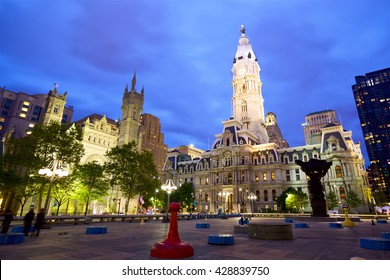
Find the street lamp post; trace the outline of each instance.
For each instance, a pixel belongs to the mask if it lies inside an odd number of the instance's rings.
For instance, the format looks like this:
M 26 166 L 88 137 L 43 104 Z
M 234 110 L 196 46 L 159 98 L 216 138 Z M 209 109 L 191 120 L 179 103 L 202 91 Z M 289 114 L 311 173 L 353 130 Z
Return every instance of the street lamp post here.
M 169 212 L 170 196 L 171 192 L 177 189 L 177 188 L 174 184 L 172 180 L 173 179 L 168 179 L 165 184 L 161 186 L 161 189 L 167 192 L 167 213 L 166 222 L 170 221 L 169 220 Z
M 53 183 L 56 177 L 64 177 L 69 175 L 68 171 L 62 168 L 61 164 L 59 160 L 53 160 L 53 161 L 50 166 L 39 170 L 38 173 L 39 175 L 43 175 L 49 178 L 50 183 L 48 189 L 46 198 L 44 208 L 46 215 L 49 208 L 49 204 L 50 200 L 51 190 L 53 186 Z
M 156 199 L 157 193 L 160 191 L 157 189 L 155 190 L 154 205 L 154 214 L 156 211 Z
M 254 201 L 257 197 L 252 191 L 252 194 L 251 192 L 247 198 L 249 198 L 247 199 L 251 201 L 251 209 L 252 215 L 251 215 L 253 218 L 254 208 L 253 203 Z
M 241 194 L 242 188 L 239 188 L 238 193 L 238 200 L 237 198 L 238 202 L 238 209 L 237 207 L 238 213 L 241 213 Z

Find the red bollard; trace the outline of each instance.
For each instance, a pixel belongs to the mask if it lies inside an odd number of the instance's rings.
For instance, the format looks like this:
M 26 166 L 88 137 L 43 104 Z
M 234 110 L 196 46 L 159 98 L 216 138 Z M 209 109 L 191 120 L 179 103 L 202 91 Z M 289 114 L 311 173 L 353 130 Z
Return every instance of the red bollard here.
M 169 259 L 173 259 L 190 257 L 194 255 L 194 250 L 191 244 L 181 241 L 178 231 L 178 225 L 177 214 L 180 209 L 180 205 L 176 202 L 172 202 L 169 208 L 171 215 L 170 226 L 168 234 L 165 240 L 161 242 L 154 244 L 151 250 L 151 255 L 152 257 Z

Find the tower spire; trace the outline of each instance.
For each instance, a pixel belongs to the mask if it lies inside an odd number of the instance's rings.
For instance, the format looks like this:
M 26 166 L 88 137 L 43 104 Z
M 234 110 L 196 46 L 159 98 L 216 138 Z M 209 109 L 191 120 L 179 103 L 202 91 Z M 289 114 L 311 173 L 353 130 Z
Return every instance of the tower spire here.
M 132 91 L 135 91 L 136 79 L 136 72 L 134 72 L 134 75 L 132 81 L 132 89 L 131 87 Z
M 245 34 L 246 30 L 244 25 L 241 25 L 241 26 L 240 30 L 242 34 Z

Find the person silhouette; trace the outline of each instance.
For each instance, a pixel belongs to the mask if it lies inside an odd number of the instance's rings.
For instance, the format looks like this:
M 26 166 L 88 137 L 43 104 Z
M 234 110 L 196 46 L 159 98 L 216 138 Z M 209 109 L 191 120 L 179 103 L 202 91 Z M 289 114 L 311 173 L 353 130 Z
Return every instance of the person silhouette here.
M 34 232 L 32 233 L 31 237 L 33 236 L 35 232 L 37 237 L 39 236 L 40 230 L 44 225 L 45 221 L 45 210 L 42 208 L 38 214 L 36 219 Z
M 13 219 L 12 211 L 9 209 L 7 209 L 4 215 L 4 219 L 2 223 L 2 228 L 1 233 L 5 233 L 5 235 L 8 231 L 11 223 Z
M 34 210 L 32 209 L 30 209 L 28 213 L 24 216 L 24 227 L 23 231 L 26 237 L 27 236 L 28 236 L 33 220 L 35 216 Z

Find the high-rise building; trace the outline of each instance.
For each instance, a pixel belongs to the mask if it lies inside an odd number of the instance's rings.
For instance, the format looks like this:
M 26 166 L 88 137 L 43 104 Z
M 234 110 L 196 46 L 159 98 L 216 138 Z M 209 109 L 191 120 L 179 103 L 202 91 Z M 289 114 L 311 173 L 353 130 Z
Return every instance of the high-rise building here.
M 370 163 L 371 175 L 373 179 L 371 187 L 375 190 L 381 190 L 390 195 L 390 68 L 384 69 L 368 73 L 363 76 L 355 76 L 356 84 L 352 85 L 353 92 L 356 105 L 367 150 Z
M 160 121 L 157 117 L 150 114 L 145 113 L 141 115 L 141 124 L 139 133 L 141 138 L 141 150 L 146 150 L 151 152 L 153 156 L 156 167 L 159 174 L 161 174 L 162 169 L 166 158 L 168 148 L 164 141 L 164 135 L 161 130 L 161 126 Z
M 305 141 L 306 145 L 317 144 L 321 142 L 321 129 L 325 126 L 330 123 L 339 123 L 336 116 L 336 112 L 333 110 L 325 110 L 322 111 L 310 113 L 305 116 L 305 122 L 303 125 L 304 129 Z
M 70 123 L 73 115 L 73 107 L 69 106 L 65 108 L 67 93 L 63 94 L 58 93 L 57 88 L 55 87 L 46 94 L 35 94 L 31 95 L 21 92 L 17 93 L 4 89 L 0 89 L 0 138 L 6 140 L 5 138 L 10 137 L 20 138 L 26 136 L 38 122 L 49 122 L 53 120 L 64 123 Z
M 319 130 L 319 141 L 310 145 L 290 147 L 284 138 L 281 130 L 277 123 L 276 113 L 268 113 L 264 119 L 264 110 L 262 84 L 260 77 L 260 66 L 245 31 L 242 26 L 236 54 L 233 61 L 232 74 L 233 95 L 232 102 L 232 108 L 233 116 L 222 122 L 222 132 L 217 135 L 211 149 L 202 153 L 197 158 L 190 155 L 184 150 L 174 149 L 169 151 L 164 167 L 163 179 L 171 179 L 178 186 L 185 182 L 192 182 L 194 186 L 197 211 L 216 212 L 223 208 L 227 212 L 235 212 L 250 211 L 259 212 L 268 209 L 277 209 L 276 198 L 282 194 L 287 188 L 296 188 L 308 194 L 308 184 L 307 177 L 294 160 L 307 161 L 314 158 L 331 161 L 332 165 L 323 180 L 325 192 L 334 192 L 341 203 L 345 203 L 345 199 L 351 191 L 357 194 L 364 202 L 359 210 L 368 211 L 367 204 L 370 191 L 363 158 L 360 149 L 360 145 L 353 142 L 352 137 L 352 132 L 344 130 L 342 126 L 331 118 L 331 122 L 326 121 Z M 255 198 L 252 209 L 248 197 L 251 193 Z

